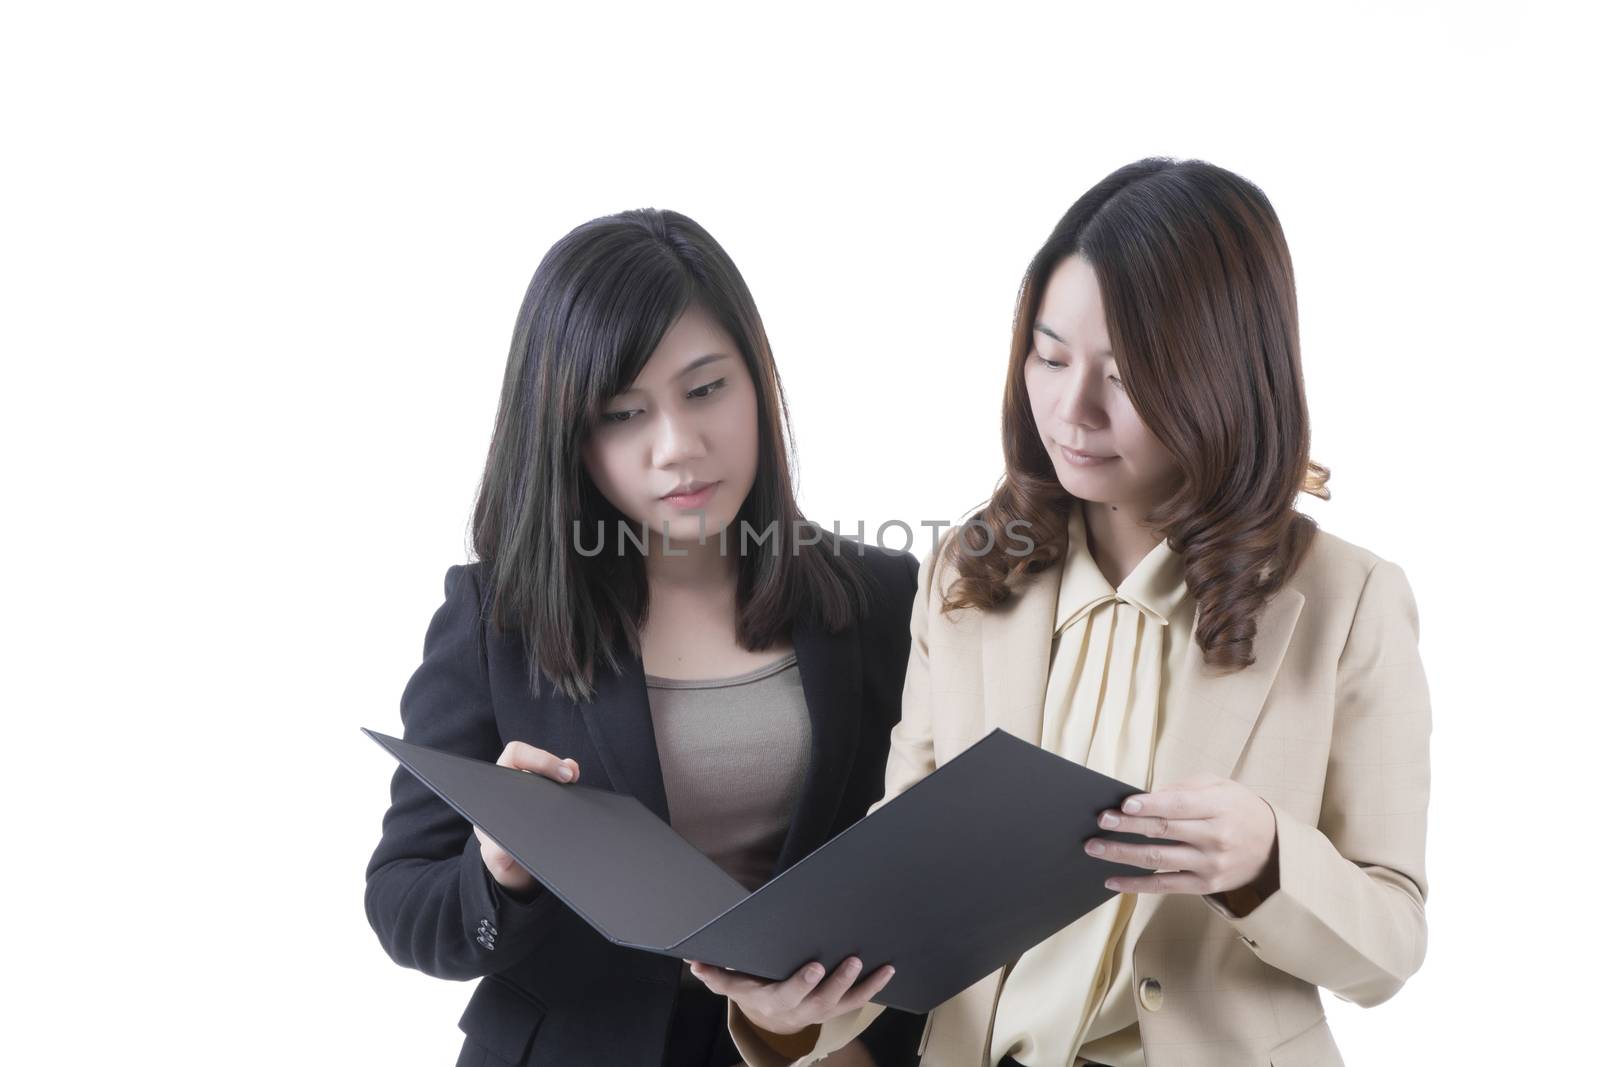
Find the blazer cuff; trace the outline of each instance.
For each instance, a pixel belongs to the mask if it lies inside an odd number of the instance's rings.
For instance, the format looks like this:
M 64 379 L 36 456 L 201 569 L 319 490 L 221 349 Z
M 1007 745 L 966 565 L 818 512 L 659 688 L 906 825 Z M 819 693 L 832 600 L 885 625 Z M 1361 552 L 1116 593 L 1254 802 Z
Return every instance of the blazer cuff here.
M 1232 890 L 1201 895 L 1204 903 L 1225 920 L 1234 923 L 1253 913 L 1267 900 L 1276 895 L 1281 886 L 1281 839 L 1282 828 L 1278 809 L 1269 801 L 1265 801 L 1272 812 L 1274 821 L 1274 835 L 1267 867 L 1255 882 Z M 1246 906 L 1242 913 L 1233 907 L 1236 902 Z M 1262 891 L 1263 884 L 1270 887 L 1265 895 Z M 1271 877 L 1265 877 L 1269 870 Z
M 529 897 L 519 899 L 494 880 L 482 859 L 481 846 L 476 833 L 469 833 L 460 861 L 460 893 L 462 922 L 466 938 L 488 971 L 499 971 L 520 960 L 530 934 L 540 926 L 559 899 L 538 883 Z
M 1317 865 L 1328 858 L 1320 854 L 1325 847 L 1341 862 L 1346 862 L 1319 831 L 1289 816 L 1269 800 L 1268 804 L 1274 815 L 1276 840 L 1277 888 L 1245 915 L 1240 915 L 1228 906 L 1225 894 L 1205 894 L 1202 898 L 1208 907 L 1234 927 L 1241 941 L 1263 958 L 1284 951 L 1284 939 L 1291 936 L 1313 899 L 1306 881 L 1316 877 L 1319 869 L 1326 875 L 1326 868 Z M 1322 848 L 1309 839 L 1310 834 L 1321 840 Z
M 1408 912 L 1418 907 L 1401 893 L 1391 893 L 1367 871 L 1391 874 L 1386 868 L 1364 868 L 1345 858 L 1320 830 L 1292 816 L 1270 802 L 1277 824 L 1278 888 L 1247 914 L 1239 916 L 1213 895 L 1204 896 L 1205 904 L 1234 928 L 1241 942 L 1266 964 L 1333 992 L 1342 999 L 1365 1005 L 1376 1004 L 1396 992 L 1406 976 L 1378 962 L 1394 947 L 1404 959 L 1407 949 L 1386 944 L 1391 939 L 1405 940 L 1412 928 Z

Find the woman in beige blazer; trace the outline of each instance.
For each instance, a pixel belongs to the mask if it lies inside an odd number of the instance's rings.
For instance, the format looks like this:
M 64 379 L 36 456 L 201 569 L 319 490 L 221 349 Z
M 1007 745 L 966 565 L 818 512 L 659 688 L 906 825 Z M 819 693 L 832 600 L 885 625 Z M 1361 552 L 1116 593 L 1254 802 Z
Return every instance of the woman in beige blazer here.
M 1424 849 L 1429 777 L 1430 712 L 1413 595 L 1400 566 L 1322 530 L 1293 507 L 1302 490 L 1326 499 L 1327 468 L 1311 461 L 1291 262 L 1276 214 L 1258 187 L 1206 162 L 1147 159 L 1115 171 L 1075 202 L 1028 267 L 1019 296 L 1002 420 L 1007 471 L 991 500 L 923 561 L 912 619 L 912 652 L 880 806 L 997 727 L 1147 790 L 1099 820 L 1138 844 L 1092 837 L 1082 847 L 1117 864 L 1106 903 L 932 1011 L 923 1038 L 925 1067 L 1339 1065 L 1318 988 L 1367 1007 L 1389 999 L 1421 964 L 1426 947 Z M 816 963 L 777 983 L 697 966 L 702 981 L 730 998 L 730 1031 L 749 1064 L 811 1063 L 843 1047 L 882 1011 L 870 1002 L 893 970 L 862 976 L 853 957 L 827 976 Z

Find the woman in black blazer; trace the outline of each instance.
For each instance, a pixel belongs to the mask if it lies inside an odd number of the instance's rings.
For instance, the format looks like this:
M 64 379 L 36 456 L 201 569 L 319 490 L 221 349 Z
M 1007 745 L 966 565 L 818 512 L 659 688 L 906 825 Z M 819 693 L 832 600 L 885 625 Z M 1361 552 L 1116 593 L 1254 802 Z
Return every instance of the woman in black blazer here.
M 831 536 L 803 519 L 792 495 L 781 388 L 761 321 L 743 280 L 720 246 L 691 219 L 652 209 L 596 219 L 554 245 L 534 275 L 518 317 L 472 532 L 477 562 L 449 567 L 418 668 L 400 696 L 406 741 L 635 796 L 664 820 L 672 821 L 646 678 L 741 674 L 794 657 L 808 721 L 809 760 L 788 774 L 795 800 L 771 865 L 775 875 L 860 818 L 880 792 L 890 730 L 898 719 L 917 569 L 915 557 Z M 459 1023 L 466 1036 L 458 1064 L 730 1066 L 740 1061 L 724 1026 L 726 1001 L 684 977 L 682 960 L 614 946 L 402 768 L 394 776 L 382 836 L 367 868 L 365 911 L 384 948 L 397 963 L 441 978 L 481 980 Z M 890 1010 L 847 1054 L 882 1067 L 913 1063 L 922 1018 Z M 857 976 L 843 965 L 816 993 L 835 996 Z M 697 805 L 715 804 L 715 789 L 698 791 Z

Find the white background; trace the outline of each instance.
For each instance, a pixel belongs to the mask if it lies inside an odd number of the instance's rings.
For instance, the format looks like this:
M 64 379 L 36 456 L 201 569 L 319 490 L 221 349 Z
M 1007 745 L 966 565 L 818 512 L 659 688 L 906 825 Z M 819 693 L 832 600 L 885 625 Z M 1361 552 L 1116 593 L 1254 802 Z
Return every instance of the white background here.
M 633 206 L 671 207 L 694 216 L 730 250 L 762 308 L 793 409 L 804 510 L 821 521 L 951 518 L 979 503 L 999 475 L 998 413 L 1012 302 L 1025 263 L 1072 200 L 1115 167 L 1148 154 L 1206 158 L 1258 182 L 1277 206 L 1295 259 L 1315 458 L 1332 467 L 1332 501 L 1302 500 L 1322 526 L 1403 566 L 1416 594 L 1435 717 L 1427 964 L 1391 1002 L 1367 1011 L 1325 996 L 1336 1035 L 1351 1064 L 1573 1062 L 1588 1022 L 1595 764 L 1593 483 L 1595 185 L 1593 36 L 1572 5 L 1355 4 L 753 5 L 627 9 L 277 3 L 7 6 L 0 28 L 5 500 L 4 727 L 6 1062 L 453 1063 L 468 987 L 400 969 L 383 954 L 362 913 L 362 883 L 395 766 L 356 727 L 399 732 L 397 706 L 450 564 L 461 561 L 517 304 L 547 246 L 580 221 Z

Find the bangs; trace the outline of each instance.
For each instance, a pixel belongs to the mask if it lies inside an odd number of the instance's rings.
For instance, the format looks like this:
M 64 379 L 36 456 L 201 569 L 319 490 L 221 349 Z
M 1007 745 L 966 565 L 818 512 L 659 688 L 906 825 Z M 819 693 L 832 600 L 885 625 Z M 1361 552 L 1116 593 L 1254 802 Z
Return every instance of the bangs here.
M 612 398 L 632 385 L 668 331 L 695 298 L 696 285 L 671 256 L 653 254 L 652 248 L 631 260 L 612 264 L 576 295 L 562 330 L 562 351 L 585 354 L 587 359 L 559 361 L 579 376 L 577 394 L 582 397 L 584 426 L 593 421 Z

